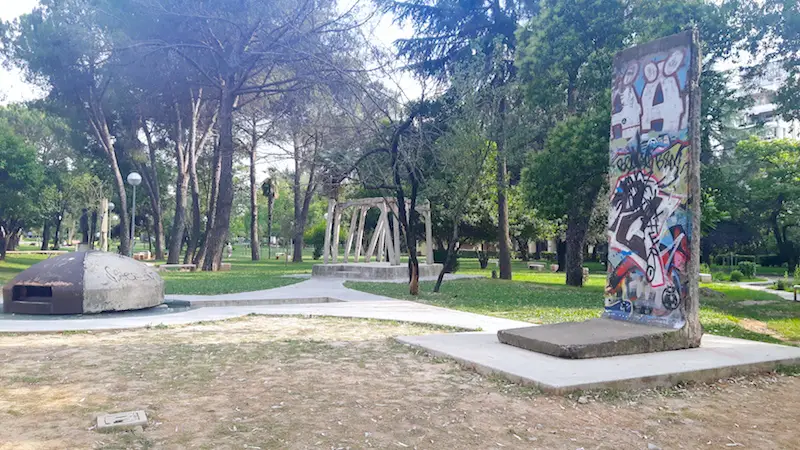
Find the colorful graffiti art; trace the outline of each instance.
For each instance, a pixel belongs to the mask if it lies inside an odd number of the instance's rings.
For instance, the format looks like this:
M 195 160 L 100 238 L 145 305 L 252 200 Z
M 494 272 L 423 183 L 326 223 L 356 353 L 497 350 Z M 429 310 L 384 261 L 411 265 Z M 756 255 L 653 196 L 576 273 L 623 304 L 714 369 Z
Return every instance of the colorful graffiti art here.
M 680 306 L 688 294 L 688 262 L 690 258 L 691 226 L 691 212 L 688 204 L 691 155 L 689 121 L 689 80 L 692 48 L 690 40 L 673 39 L 668 47 L 651 45 L 644 51 L 635 48 L 620 54 L 615 60 L 612 93 L 612 117 L 610 135 L 610 183 L 608 276 L 605 301 L 605 317 L 681 329 L 686 321 Z

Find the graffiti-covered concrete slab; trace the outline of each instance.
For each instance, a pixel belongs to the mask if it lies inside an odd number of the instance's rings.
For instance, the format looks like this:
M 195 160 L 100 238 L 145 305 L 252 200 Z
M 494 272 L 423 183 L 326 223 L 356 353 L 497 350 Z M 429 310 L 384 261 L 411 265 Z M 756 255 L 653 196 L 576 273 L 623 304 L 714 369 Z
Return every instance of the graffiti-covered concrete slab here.
M 70 253 L 43 261 L 28 268 L 3 287 L 3 310 L 7 313 L 36 314 L 76 314 L 141 309 L 160 305 L 164 300 L 164 281 L 153 268 L 127 257 L 115 254 L 91 251 Z
M 697 319 L 699 236 L 699 148 L 696 144 L 696 113 L 699 109 L 699 99 L 692 94 L 700 76 L 694 66 L 699 56 L 692 30 L 622 51 L 615 58 L 612 91 L 612 117 L 610 139 L 610 186 L 608 240 L 609 244 L 607 281 L 604 317 L 676 329 L 696 326 L 691 340 L 699 342 Z

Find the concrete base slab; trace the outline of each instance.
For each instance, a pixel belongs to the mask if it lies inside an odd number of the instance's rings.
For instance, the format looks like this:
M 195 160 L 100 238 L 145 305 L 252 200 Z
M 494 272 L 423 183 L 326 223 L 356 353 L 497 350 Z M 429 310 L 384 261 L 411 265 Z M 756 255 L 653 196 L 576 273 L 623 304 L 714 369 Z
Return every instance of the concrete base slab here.
M 500 342 L 520 348 L 563 358 L 580 359 L 634 354 L 683 349 L 689 347 L 677 330 L 650 326 L 616 320 L 600 318 L 581 322 L 568 322 L 539 326 L 533 326 L 499 331 L 497 335 Z
M 103 432 L 121 430 L 132 429 L 138 427 L 143 427 L 147 425 L 147 418 L 145 412 L 141 410 L 132 411 L 109 414 L 105 414 L 97 416 L 97 432 Z
M 692 381 L 709 381 L 740 374 L 771 370 L 781 365 L 800 365 L 800 348 L 710 335 L 704 335 L 700 348 L 642 354 L 586 359 L 565 359 L 521 349 L 500 343 L 494 333 L 458 333 L 396 338 L 399 342 L 423 348 L 434 356 L 452 358 L 462 364 L 483 374 L 498 374 L 512 381 L 535 386 L 549 392 L 558 393 L 591 389 L 630 389 L 673 385 L 679 382 Z
M 325 277 L 362 280 L 408 280 L 408 269 L 407 265 L 403 264 L 395 266 L 385 262 L 379 263 L 353 263 L 319 264 L 314 265 L 312 269 L 312 277 Z M 419 264 L 420 278 L 439 276 L 438 275 L 442 268 L 442 264 Z

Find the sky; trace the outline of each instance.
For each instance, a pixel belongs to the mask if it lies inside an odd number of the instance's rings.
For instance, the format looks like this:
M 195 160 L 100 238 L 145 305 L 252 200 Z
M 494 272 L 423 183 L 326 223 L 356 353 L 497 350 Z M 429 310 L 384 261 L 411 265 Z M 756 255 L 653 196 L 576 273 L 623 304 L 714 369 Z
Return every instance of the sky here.
M 43 94 L 39 89 L 24 82 L 23 77 L 19 70 L 15 69 L 8 70 L 4 67 L 0 67 L 0 104 L 29 100 L 41 97 Z M 36 6 L 38 0 L 4 0 L 0 2 L 0 20 L 7 21 L 29 12 Z

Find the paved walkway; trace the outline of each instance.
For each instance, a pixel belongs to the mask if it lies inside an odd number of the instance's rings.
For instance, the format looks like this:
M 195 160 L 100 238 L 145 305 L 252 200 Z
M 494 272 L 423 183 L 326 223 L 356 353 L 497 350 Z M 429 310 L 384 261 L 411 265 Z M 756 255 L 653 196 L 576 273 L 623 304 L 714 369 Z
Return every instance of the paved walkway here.
M 528 323 L 442 308 L 409 301 L 404 301 L 357 291 L 344 287 L 343 280 L 322 278 L 309 280 L 293 285 L 269 290 L 209 296 L 191 295 L 169 295 L 166 299 L 190 302 L 192 308 L 185 311 L 158 315 L 117 314 L 112 316 L 82 316 L 72 319 L 0 320 L 0 332 L 44 332 L 101 330 L 139 328 L 148 326 L 189 324 L 201 321 L 222 320 L 252 314 L 277 315 L 307 315 L 380 319 L 448 326 L 490 332 L 502 329 L 532 325 Z M 290 300 L 293 304 L 257 304 L 271 300 Z
M 780 291 L 769 288 L 772 286 L 772 282 L 741 282 L 736 284 L 743 288 L 747 289 L 760 291 L 770 293 L 778 296 L 786 300 L 790 300 L 794 301 L 794 292 Z

